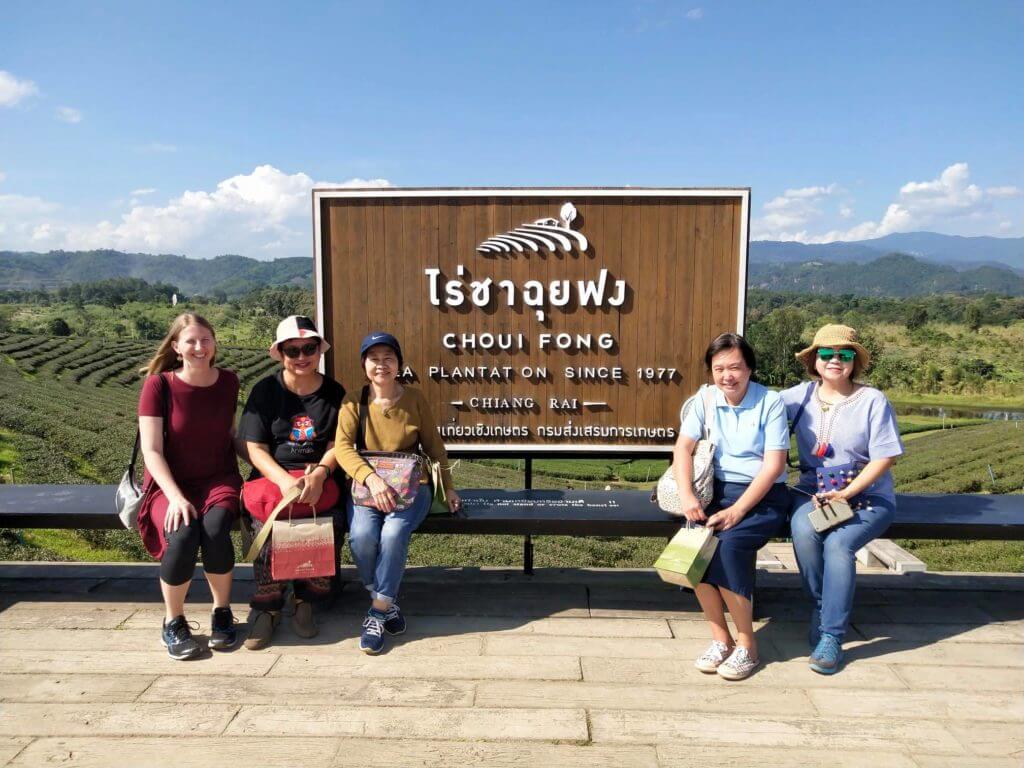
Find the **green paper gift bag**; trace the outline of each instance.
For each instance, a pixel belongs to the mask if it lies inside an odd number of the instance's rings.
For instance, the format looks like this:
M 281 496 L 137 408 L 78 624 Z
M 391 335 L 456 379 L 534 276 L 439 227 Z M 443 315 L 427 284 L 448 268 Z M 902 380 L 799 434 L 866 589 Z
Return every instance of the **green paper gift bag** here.
M 692 527 L 688 525 L 677 532 L 659 557 L 654 566 L 662 580 L 677 585 L 693 588 L 700 582 L 716 549 L 718 541 L 711 529 L 703 527 Z

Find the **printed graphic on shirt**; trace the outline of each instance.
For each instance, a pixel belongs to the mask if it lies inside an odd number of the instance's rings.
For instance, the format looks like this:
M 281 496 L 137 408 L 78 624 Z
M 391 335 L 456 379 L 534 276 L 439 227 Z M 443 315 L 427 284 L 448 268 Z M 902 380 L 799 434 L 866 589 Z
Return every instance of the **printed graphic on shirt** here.
M 313 420 L 306 414 L 301 414 L 293 417 L 291 422 L 290 441 L 294 443 L 312 442 L 316 439 L 317 435 Z

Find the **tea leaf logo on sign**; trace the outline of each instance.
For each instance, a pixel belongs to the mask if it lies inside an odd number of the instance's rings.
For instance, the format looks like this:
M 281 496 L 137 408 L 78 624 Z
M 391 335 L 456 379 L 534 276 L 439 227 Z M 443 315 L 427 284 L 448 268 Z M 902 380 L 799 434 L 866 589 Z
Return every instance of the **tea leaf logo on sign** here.
M 516 252 L 525 253 L 525 248 L 538 253 L 540 245 L 552 252 L 559 248 L 567 253 L 573 251 L 573 241 L 580 252 L 588 249 L 588 239 L 581 233 L 573 230 L 569 227 L 577 214 L 576 208 L 570 201 L 561 206 L 560 221 L 553 218 L 543 218 L 522 225 L 506 233 L 491 236 L 478 245 L 477 251 L 484 254 L 507 253 Z

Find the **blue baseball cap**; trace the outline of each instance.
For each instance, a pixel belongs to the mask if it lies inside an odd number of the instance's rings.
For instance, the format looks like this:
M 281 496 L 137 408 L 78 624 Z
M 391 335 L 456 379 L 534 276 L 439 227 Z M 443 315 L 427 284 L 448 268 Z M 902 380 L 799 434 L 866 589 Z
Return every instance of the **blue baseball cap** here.
M 398 359 L 399 367 L 403 367 L 403 356 L 399 342 L 396 337 L 389 333 L 381 331 L 376 331 L 369 334 L 363 339 L 360 349 L 360 358 L 364 359 L 369 349 L 374 346 L 381 345 L 385 345 L 391 347 L 396 352 Z

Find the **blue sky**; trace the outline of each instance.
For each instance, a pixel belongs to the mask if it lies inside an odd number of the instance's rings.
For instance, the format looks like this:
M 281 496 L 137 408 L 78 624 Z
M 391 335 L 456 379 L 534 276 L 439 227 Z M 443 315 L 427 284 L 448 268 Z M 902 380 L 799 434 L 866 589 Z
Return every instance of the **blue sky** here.
M 38 250 L 104 247 L 205 256 L 228 252 L 264 258 L 310 254 L 309 189 L 315 183 L 415 186 L 566 185 L 751 186 L 754 237 L 804 240 L 857 239 L 919 229 L 969 235 L 1024 236 L 1024 2 L 799 3 L 795 2 L 548 2 L 539 3 L 89 3 L 5 2 L 0 8 L 0 249 Z

